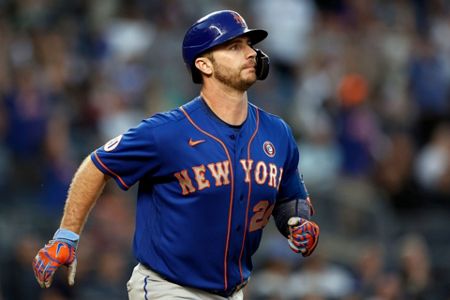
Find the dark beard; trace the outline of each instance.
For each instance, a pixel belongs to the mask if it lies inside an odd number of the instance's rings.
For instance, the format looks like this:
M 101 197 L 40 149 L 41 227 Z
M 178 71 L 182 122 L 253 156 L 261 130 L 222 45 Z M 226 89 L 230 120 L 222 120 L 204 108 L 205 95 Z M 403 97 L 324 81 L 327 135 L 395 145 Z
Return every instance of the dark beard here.
M 227 86 L 243 92 L 247 91 L 253 84 L 256 80 L 250 79 L 245 80 L 241 79 L 240 74 L 240 72 L 235 74 L 229 74 L 232 72 L 226 72 L 227 68 L 220 67 L 214 60 L 213 62 L 213 66 L 216 71 L 214 74 L 215 78 L 220 82 Z

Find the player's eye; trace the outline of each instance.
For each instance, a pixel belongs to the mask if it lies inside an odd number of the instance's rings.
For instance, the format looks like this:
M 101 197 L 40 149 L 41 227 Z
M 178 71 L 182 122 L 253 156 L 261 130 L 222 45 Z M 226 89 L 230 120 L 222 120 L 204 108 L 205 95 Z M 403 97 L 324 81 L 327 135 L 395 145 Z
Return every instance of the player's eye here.
M 239 45 L 237 44 L 234 44 L 230 45 L 229 49 L 232 50 L 238 50 L 239 49 Z

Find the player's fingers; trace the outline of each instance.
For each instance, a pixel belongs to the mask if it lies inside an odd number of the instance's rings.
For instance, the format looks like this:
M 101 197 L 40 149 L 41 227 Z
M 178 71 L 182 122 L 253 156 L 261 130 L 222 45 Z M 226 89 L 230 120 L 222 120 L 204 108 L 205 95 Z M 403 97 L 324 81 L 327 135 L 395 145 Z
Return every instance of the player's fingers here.
M 305 245 L 297 246 L 299 245 L 294 244 L 294 242 L 290 240 L 288 240 L 288 242 L 290 246 L 291 249 L 296 253 L 302 253 L 304 256 L 304 254 L 307 250 Z
M 309 234 L 305 233 L 301 235 L 290 235 L 288 238 L 294 243 L 299 246 L 307 244 L 309 238 L 310 238 L 310 234 L 309 236 L 307 235 Z
M 308 238 L 312 236 L 313 235 L 309 232 L 296 232 L 291 235 L 294 240 L 301 241 L 307 240 Z
M 313 240 L 312 244 L 310 244 L 306 247 L 306 251 L 303 253 L 301 254 L 305 257 L 306 257 L 312 254 L 316 248 L 318 244 L 318 237 L 314 239 Z
M 306 231 L 313 232 L 315 227 L 314 227 L 312 222 L 310 221 L 299 218 L 291 218 L 290 220 L 295 219 L 293 220 L 297 219 L 297 225 L 289 226 L 291 232 L 304 232 Z
M 292 231 L 292 235 L 296 237 L 306 234 L 309 234 L 315 237 L 316 236 L 317 236 L 319 232 L 318 228 L 310 224 L 306 224 L 301 226 L 297 229 Z
M 309 221 L 305 222 L 305 223 L 301 225 L 303 231 L 313 231 L 312 224 Z
M 297 245 L 303 245 L 308 243 L 308 238 L 303 239 L 291 238 L 291 239 L 293 242 L 294 243 Z
M 44 280 L 43 279 L 44 286 L 45 288 L 49 288 L 51 285 L 53 281 L 54 274 L 56 270 L 56 267 L 54 266 L 49 262 L 46 266 L 43 272 Z
M 46 288 L 50 286 L 51 284 L 51 275 L 52 277 L 51 270 L 52 270 L 50 262 L 46 262 L 42 260 L 40 254 L 38 253 L 35 258 L 33 262 L 33 268 L 36 279 L 41 288 Z M 50 281 L 49 283 L 49 279 L 50 277 Z
M 45 288 L 49 288 L 51 286 L 53 279 L 52 281 L 52 277 L 48 278 L 45 282 L 44 280 L 44 284 Z
M 43 261 L 40 259 L 39 254 L 38 254 L 33 260 L 32 264 L 35 277 L 39 285 L 43 288 L 45 287 L 43 278 L 44 276 L 43 272 L 44 268 Z
M 304 222 L 301 226 L 300 226 L 302 230 L 303 231 L 307 231 L 313 233 L 315 233 L 317 231 L 317 227 L 314 222 L 309 221 Z
M 299 252 L 303 252 L 302 253 L 306 251 L 307 249 L 306 245 L 298 245 L 294 243 L 295 247 L 297 248 Z
M 43 288 L 45 287 L 42 277 L 42 276 L 35 268 L 34 270 L 34 274 L 37 281 L 40 287 Z
M 75 258 L 73 262 L 68 266 L 68 282 L 70 286 L 74 285 L 75 281 L 75 277 L 77 265 L 77 259 Z
M 300 248 L 306 247 L 308 243 L 312 237 L 306 237 L 306 238 L 301 240 L 299 239 L 292 239 L 292 242 L 298 247 L 302 247 Z
M 300 251 L 300 249 L 292 242 L 293 241 L 289 239 L 288 242 L 290 247 L 295 253 L 299 253 Z

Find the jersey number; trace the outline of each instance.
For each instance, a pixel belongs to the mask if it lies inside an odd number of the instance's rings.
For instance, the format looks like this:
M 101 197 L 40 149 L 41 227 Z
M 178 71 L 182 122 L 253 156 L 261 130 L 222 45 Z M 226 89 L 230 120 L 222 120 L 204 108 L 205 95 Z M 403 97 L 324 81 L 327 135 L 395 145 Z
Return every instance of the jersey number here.
M 254 215 L 251 219 L 250 224 L 249 231 L 252 232 L 263 228 L 269 221 L 271 215 L 274 208 L 274 204 L 269 206 L 269 201 L 265 200 L 258 202 L 253 208 Z

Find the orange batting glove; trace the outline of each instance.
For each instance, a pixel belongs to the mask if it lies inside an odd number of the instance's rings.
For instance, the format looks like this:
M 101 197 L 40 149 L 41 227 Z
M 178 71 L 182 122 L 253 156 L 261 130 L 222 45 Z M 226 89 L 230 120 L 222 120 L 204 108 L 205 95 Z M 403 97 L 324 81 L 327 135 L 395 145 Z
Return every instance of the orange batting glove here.
M 73 285 L 76 271 L 77 260 L 76 255 L 76 250 L 79 238 L 79 235 L 69 230 L 63 229 L 58 229 L 55 234 L 52 240 L 49 241 L 43 248 L 39 250 L 32 263 L 34 274 L 39 284 L 43 288 L 47 288 L 51 286 L 54 274 L 61 265 L 64 265 L 68 267 L 68 281 L 69 285 Z
M 288 221 L 288 223 L 290 234 L 288 238 L 288 242 L 292 250 L 297 253 L 301 253 L 305 257 L 309 256 L 313 252 L 316 247 L 318 243 L 320 231 L 319 226 L 315 222 L 311 221 L 298 217 L 291 217 Z

